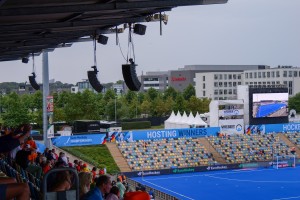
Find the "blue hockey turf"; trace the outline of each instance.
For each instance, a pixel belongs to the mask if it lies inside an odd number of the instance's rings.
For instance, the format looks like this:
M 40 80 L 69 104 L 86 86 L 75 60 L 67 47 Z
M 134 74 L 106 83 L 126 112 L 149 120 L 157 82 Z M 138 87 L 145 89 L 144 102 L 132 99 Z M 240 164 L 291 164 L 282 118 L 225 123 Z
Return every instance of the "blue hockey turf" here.
M 256 116 L 257 117 L 266 117 L 271 114 L 283 108 L 284 107 L 288 106 L 287 105 L 283 103 L 278 103 L 276 104 L 271 104 L 263 105 L 259 106 Z
M 177 198 L 183 200 L 296 200 L 296 199 L 300 200 L 300 167 L 294 168 L 268 169 L 238 170 L 191 173 L 175 175 L 168 175 L 133 178 L 136 181 L 148 186 L 164 192 L 176 197 Z

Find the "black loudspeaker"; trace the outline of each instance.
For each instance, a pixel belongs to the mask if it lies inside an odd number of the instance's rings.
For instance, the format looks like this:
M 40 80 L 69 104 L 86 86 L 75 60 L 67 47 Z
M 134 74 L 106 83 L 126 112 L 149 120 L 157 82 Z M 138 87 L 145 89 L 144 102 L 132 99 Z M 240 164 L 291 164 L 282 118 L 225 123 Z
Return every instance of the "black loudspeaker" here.
M 96 67 L 91 67 L 94 68 L 94 71 L 88 71 L 87 74 L 88 74 L 88 78 L 89 82 L 94 89 L 99 93 L 102 91 L 103 87 L 100 83 L 97 78 L 97 71 Z
M 134 27 L 134 31 L 132 31 L 136 34 L 141 35 L 145 35 L 146 30 L 146 26 L 141 24 L 135 24 Z
M 23 58 L 22 59 L 22 63 L 28 63 L 29 59 L 25 57 Z
M 124 80 L 128 88 L 132 91 L 139 91 L 141 85 L 140 81 L 139 81 L 137 76 L 135 66 L 137 66 L 133 63 L 129 64 L 123 64 L 122 67 L 122 72 Z
M 39 90 L 40 89 L 40 85 L 38 84 L 37 83 L 35 79 L 36 77 L 35 73 L 33 71 L 32 76 L 29 76 L 29 81 L 33 89 L 34 87 L 35 90 Z
M 101 44 L 106 45 L 108 40 L 108 37 L 103 35 L 99 35 L 98 38 L 97 42 Z

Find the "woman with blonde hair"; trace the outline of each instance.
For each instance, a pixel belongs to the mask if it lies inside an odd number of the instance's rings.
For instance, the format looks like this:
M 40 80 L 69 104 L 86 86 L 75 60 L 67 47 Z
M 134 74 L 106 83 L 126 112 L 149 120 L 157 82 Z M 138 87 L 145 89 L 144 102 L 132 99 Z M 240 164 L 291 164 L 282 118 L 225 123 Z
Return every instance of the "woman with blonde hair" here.
M 79 176 L 79 196 L 81 200 L 85 193 L 86 194 L 90 189 L 90 185 L 92 181 L 93 176 L 92 173 L 86 172 L 81 172 L 77 175 Z

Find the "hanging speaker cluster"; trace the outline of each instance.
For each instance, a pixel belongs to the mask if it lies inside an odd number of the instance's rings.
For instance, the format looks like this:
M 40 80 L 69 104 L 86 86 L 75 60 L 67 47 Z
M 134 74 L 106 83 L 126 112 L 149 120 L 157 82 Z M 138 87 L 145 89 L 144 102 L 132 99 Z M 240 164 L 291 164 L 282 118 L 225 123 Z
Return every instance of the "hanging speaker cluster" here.
M 95 69 L 93 71 L 89 71 L 87 72 L 88 76 L 88 78 L 89 82 L 94 89 L 99 93 L 102 91 L 103 87 L 100 83 L 97 77 L 97 73 L 98 73 L 96 66 L 94 66 L 90 67 Z
M 34 87 L 35 90 L 39 90 L 40 89 L 40 85 L 37 83 L 35 79 L 36 77 L 35 73 L 33 72 L 31 76 L 29 76 L 29 81 L 33 89 Z
M 141 24 L 135 24 L 134 27 L 134 31 L 132 31 L 136 34 L 141 35 L 145 35 L 146 30 L 146 26 Z
M 122 67 L 122 72 L 125 83 L 130 90 L 133 91 L 139 91 L 141 84 L 139 80 L 138 79 L 136 72 L 136 64 L 133 63 L 132 60 L 130 64 L 123 64 Z

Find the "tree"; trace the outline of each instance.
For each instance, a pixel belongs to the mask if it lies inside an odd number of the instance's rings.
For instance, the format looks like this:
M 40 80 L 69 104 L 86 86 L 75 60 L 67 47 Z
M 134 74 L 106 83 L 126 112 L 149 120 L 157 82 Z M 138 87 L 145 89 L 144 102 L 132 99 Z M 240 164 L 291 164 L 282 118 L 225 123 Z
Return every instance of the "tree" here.
M 288 103 L 289 109 L 291 109 L 289 110 L 294 109 L 298 112 L 300 112 L 300 93 L 297 93 L 294 97 L 290 97 Z
M 164 99 L 168 99 L 166 98 L 171 97 L 174 101 L 176 98 L 178 93 L 173 87 L 169 87 L 165 90 L 164 95 Z
M 157 90 L 153 88 L 149 88 L 147 92 L 148 95 L 151 101 L 153 101 L 158 95 L 158 91 Z
M 176 98 L 174 109 L 175 112 L 180 111 L 182 114 L 183 112 L 184 110 L 185 112 L 186 107 L 186 103 L 185 99 L 184 99 L 182 94 L 178 94 Z
M 2 117 L 6 126 L 15 127 L 19 126 L 18 125 L 31 122 L 31 120 L 27 107 L 23 104 L 25 103 L 21 100 L 20 96 L 15 93 L 10 93 L 12 94 L 7 95 L 2 99 L 3 101 L 3 107 L 5 111 L 6 112 L 2 114 Z
M 189 100 L 192 96 L 196 96 L 195 91 L 195 89 L 193 85 L 189 84 L 187 88 L 185 88 L 183 92 L 183 96 L 185 100 Z

